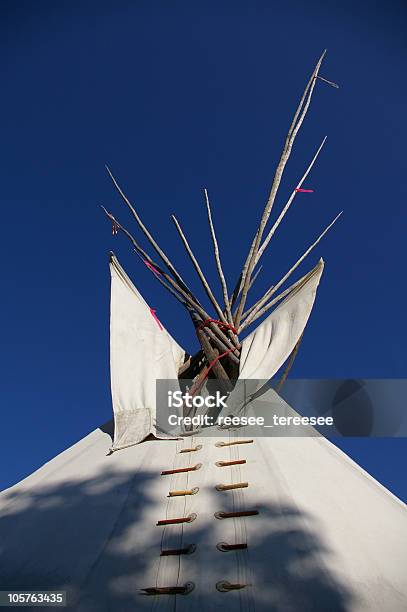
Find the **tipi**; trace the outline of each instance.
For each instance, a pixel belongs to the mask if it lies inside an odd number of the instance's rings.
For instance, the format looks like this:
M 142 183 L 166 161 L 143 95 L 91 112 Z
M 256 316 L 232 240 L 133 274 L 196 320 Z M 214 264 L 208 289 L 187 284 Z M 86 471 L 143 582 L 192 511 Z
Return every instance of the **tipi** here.
M 224 301 L 220 306 L 177 220 L 173 219 L 217 315 L 213 318 L 207 313 L 150 233 L 114 179 L 114 183 L 164 265 L 157 263 L 110 213 L 114 233 L 124 232 L 155 277 L 187 308 L 196 329 L 201 349 L 189 357 L 170 335 L 112 254 L 111 258 L 111 377 L 114 421 L 96 430 L 0 496 L 1 590 L 66 590 L 68 609 L 88 611 L 193 610 L 215 611 L 226 605 L 230 611 L 311 612 L 400 612 L 407 609 L 407 507 L 311 427 L 305 437 L 266 437 L 252 428 L 212 429 L 209 436 L 200 430 L 176 437 L 157 428 L 156 380 L 192 380 L 191 395 L 203 393 L 212 379 L 233 396 L 241 380 L 252 381 L 256 392 L 262 381 L 271 379 L 286 361 L 291 365 L 311 311 L 323 269 L 322 260 L 306 275 L 279 294 L 278 291 L 327 230 L 257 303 L 245 310 L 248 294 L 255 279 L 258 261 L 315 162 L 323 143 L 272 228 L 265 230 L 277 191 L 297 133 L 307 112 L 319 74 L 322 56 L 313 72 L 294 117 L 276 173 L 267 205 L 234 292 L 230 296 L 222 268 L 208 197 L 206 203 Z M 296 415 L 274 389 L 251 394 L 250 411 L 256 415 L 278 414 Z M 240 334 L 266 312 L 268 316 L 241 341 Z

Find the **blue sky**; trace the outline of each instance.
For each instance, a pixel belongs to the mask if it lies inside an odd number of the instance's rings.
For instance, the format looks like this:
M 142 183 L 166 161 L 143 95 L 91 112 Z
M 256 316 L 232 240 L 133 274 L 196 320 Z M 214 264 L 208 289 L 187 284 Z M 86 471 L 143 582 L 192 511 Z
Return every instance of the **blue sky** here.
M 108 163 L 148 224 L 194 287 L 199 288 L 168 215 L 176 213 L 214 283 L 217 277 L 210 258 L 202 188 L 208 187 L 228 278 L 233 284 L 258 222 L 289 123 L 304 86 L 322 49 L 329 48 L 320 74 L 340 84 L 339 91 L 319 83 L 307 121 L 299 136 L 275 207 L 280 210 L 323 137 L 328 134 L 327 145 L 306 185 L 316 192 L 297 198 L 264 259 L 264 269 L 258 283 L 258 292 L 276 281 L 338 211 L 344 210 L 343 218 L 298 272 L 305 272 L 323 255 L 326 267 L 317 302 L 292 375 L 300 377 L 405 377 L 405 321 L 406 135 L 405 104 L 407 85 L 405 77 L 407 8 L 401 1 L 362 2 L 270 1 L 166 2 L 126 1 L 36 2 L 18 0 L 1 3 L 0 61 L 2 74 L 1 187 L 3 263 L 1 309 L 3 325 L 0 359 L 3 424 L 0 488 L 14 483 L 111 416 L 108 343 L 109 290 L 108 251 L 113 249 L 162 320 L 187 350 L 195 350 L 194 331 L 181 307 L 157 285 L 121 237 L 115 239 L 98 205 L 103 204 L 129 225 L 133 224 L 110 184 L 103 164 Z M 347 440 L 338 444 L 401 498 L 407 499 L 407 486 L 403 469 L 407 448 L 406 440 Z

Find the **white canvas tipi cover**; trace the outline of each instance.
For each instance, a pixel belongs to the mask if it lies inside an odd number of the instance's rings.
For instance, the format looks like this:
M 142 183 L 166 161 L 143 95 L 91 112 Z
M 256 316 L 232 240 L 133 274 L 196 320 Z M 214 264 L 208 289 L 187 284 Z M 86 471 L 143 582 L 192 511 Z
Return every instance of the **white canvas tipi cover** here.
M 0 494 L 0 586 L 2 590 L 67 589 L 68 609 L 84 611 L 173 610 L 176 601 L 177 610 L 202 610 L 215 612 L 225 605 L 229 611 L 314 612 L 404 612 L 407 607 L 407 515 L 406 506 L 327 440 L 320 438 L 254 438 L 251 444 L 234 444 L 234 437 L 187 438 L 183 440 L 149 440 L 106 457 L 111 441 L 109 434 L 99 428 L 18 484 Z M 189 595 L 141 595 L 141 588 L 183 586 L 193 581 L 195 588 Z M 214 513 L 258 510 L 259 515 L 217 520 Z M 271 391 L 261 398 L 264 412 L 282 401 Z M 156 526 L 164 519 L 194 516 L 195 521 L 178 525 Z M 220 582 L 251 585 L 236 591 L 220 592 L 215 586 Z M 185 468 L 201 463 L 200 470 L 163 476 L 162 471 Z M 222 552 L 217 546 L 224 542 L 229 545 L 246 544 L 248 549 Z M 168 497 L 170 491 L 197 489 L 197 494 L 180 497 Z M 192 554 L 160 556 L 165 549 L 190 549 Z M 232 485 L 247 482 L 247 488 L 218 491 L 216 485 Z M 246 463 L 220 467 L 218 461 L 242 461 Z M 232 445 L 219 446 L 219 441 Z
M 189 437 L 177 440 L 148 440 L 107 456 L 111 441 L 108 427 L 96 430 L 17 485 L 0 494 L 0 589 L 66 589 L 69 609 L 83 611 L 132 610 L 216 611 L 226 606 L 229 611 L 299 612 L 404 612 L 407 607 L 407 517 L 406 506 L 327 440 L 316 436 L 296 438 L 248 436 L 244 429 L 227 432 L 214 430 L 215 437 Z M 254 414 L 296 414 L 272 389 L 251 403 Z M 307 289 L 279 308 L 297 313 L 295 298 L 312 306 L 315 284 L 307 297 Z M 286 326 L 289 320 L 280 311 L 274 324 Z M 292 337 L 294 344 L 302 330 L 298 327 Z M 251 367 L 250 350 L 244 366 Z M 278 339 L 281 330 L 274 328 L 273 332 Z M 253 366 L 252 375 L 255 379 L 258 369 Z

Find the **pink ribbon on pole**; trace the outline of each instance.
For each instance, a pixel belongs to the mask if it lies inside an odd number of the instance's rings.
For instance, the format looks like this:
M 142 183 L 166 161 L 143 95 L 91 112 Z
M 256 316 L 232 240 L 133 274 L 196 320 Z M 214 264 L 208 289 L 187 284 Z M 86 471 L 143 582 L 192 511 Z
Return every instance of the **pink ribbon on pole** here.
M 296 193 L 297 192 L 304 193 L 312 193 L 315 191 L 311 189 L 309 189 L 295 188 Z
M 148 268 L 155 273 L 159 275 L 161 275 L 161 274 L 151 263 L 146 260 L 143 260 L 143 261 Z
M 163 330 L 163 327 L 156 314 L 156 309 L 150 308 L 150 312 L 157 323 L 161 331 Z

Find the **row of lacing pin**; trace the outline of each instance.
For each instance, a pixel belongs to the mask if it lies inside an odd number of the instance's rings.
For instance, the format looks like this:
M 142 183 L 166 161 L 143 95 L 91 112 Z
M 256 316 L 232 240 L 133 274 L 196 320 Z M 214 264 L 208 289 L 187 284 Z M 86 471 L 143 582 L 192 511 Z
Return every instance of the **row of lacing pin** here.
M 194 590 L 195 586 L 194 582 L 188 582 L 183 585 L 178 586 L 143 588 L 142 592 L 148 595 L 178 595 L 176 594 L 186 595 L 190 593 Z M 244 510 L 246 511 L 227 512 L 219 511 L 214 514 L 215 518 L 221 520 L 230 518 L 234 518 L 254 516 L 259 514 L 257 510 Z M 191 544 L 183 548 L 162 550 L 159 556 L 168 556 L 189 555 L 194 553 L 197 548 L 195 544 Z M 192 513 L 187 516 L 176 518 L 159 520 L 156 525 L 161 526 L 190 523 L 194 521 L 197 517 L 196 513 Z M 250 585 L 239 583 L 231 583 L 227 581 L 219 581 L 216 585 L 217 590 L 221 592 L 227 592 L 242 589 Z M 247 543 L 240 543 L 230 544 L 226 542 L 221 542 L 217 544 L 217 549 L 221 552 L 227 552 L 247 549 Z M 201 462 L 189 467 L 162 471 L 161 474 L 163 476 L 196 471 L 202 467 Z M 233 484 L 219 484 L 215 487 L 217 491 L 226 491 L 249 487 L 247 481 Z M 200 487 L 195 487 L 191 489 L 169 491 L 168 497 L 174 497 L 190 495 L 194 495 L 198 493 Z M 247 460 L 236 460 L 234 461 L 218 461 L 215 465 L 220 468 L 245 464 Z M 241 444 L 253 443 L 252 439 L 248 440 L 240 440 L 229 442 L 217 442 L 216 447 L 223 447 Z M 203 445 L 198 445 L 191 448 L 182 449 L 179 453 L 186 453 L 195 452 L 201 449 Z
M 188 582 L 182 585 L 163 587 L 151 587 L 142 589 L 142 592 L 147 595 L 186 595 L 193 591 L 195 587 L 194 582 Z M 197 516 L 194 512 L 184 517 L 159 520 L 156 524 L 158 526 L 164 526 L 190 523 L 195 520 Z M 195 552 L 196 548 L 196 544 L 191 544 L 185 547 L 176 549 L 167 549 L 161 550 L 160 556 L 170 556 L 189 555 Z M 202 467 L 202 463 L 198 463 L 193 466 L 162 471 L 160 476 L 165 476 L 186 473 L 196 471 Z M 199 487 L 195 487 L 191 489 L 175 490 L 169 491 L 168 497 L 172 498 L 197 494 L 199 491 Z M 179 452 L 180 454 L 196 452 L 202 449 L 202 445 L 199 444 L 193 447 L 181 449 Z
M 240 510 L 242 511 L 229 512 L 219 511 L 215 513 L 215 518 L 222 520 L 224 519 L 255 516 L 259 514 L 258 510 Z M 244 583 L 231 583 L 227 581 L 221 581 L 216 584 L 217 590 L 221 592 L 228 592 L 243 589 L 251 585 Z M 231 544 L 224 542 L 217 543 L 217 549 L 221 552 L 244 550 L 248 548 L 247 542 Z M 239 489 L 243 489 L 249 486 L 248 481 L 228 484 L 220 484 L 216 486 L 216 490 L 221 491 L 233 491 Z M 238 459 L 227 461 L 219 461 L 215 464 L 221 468 L 246 464 L 246 459 Z M 216 447 L 228 447 L 243 444 L 253 443 L 253 439 L 248 440 L 237 440 L 229 442 L 217 442 Z

